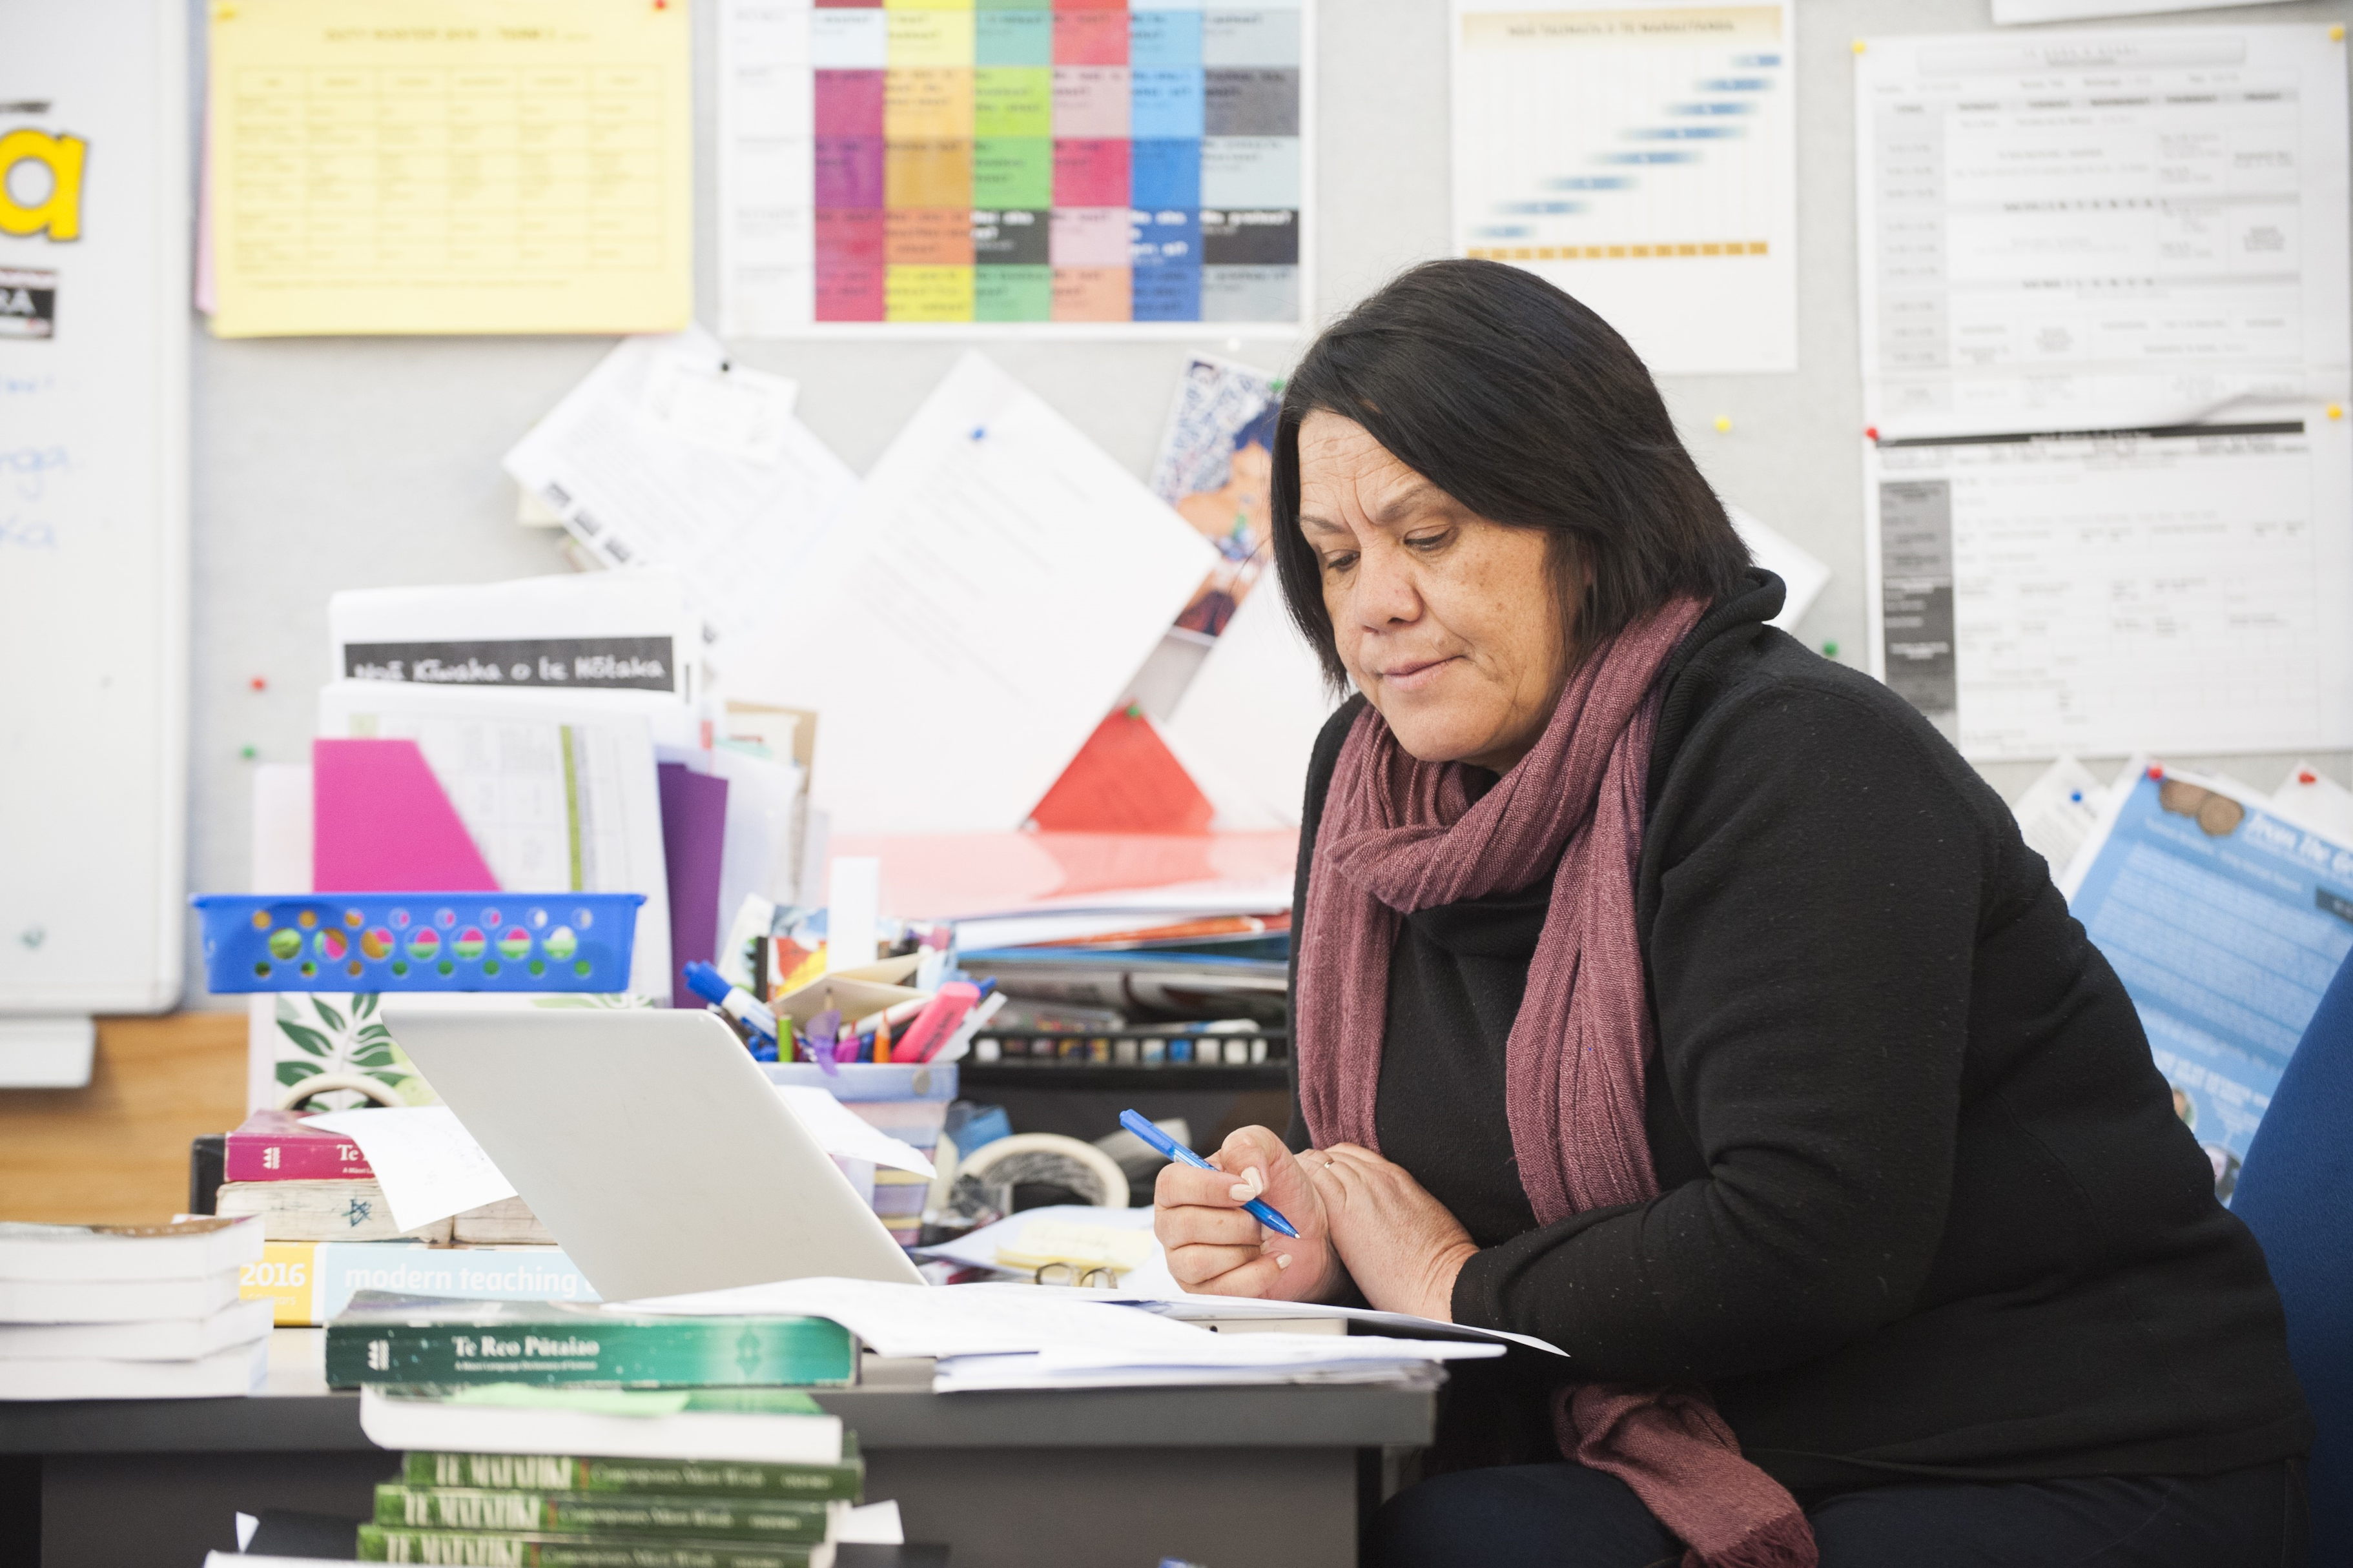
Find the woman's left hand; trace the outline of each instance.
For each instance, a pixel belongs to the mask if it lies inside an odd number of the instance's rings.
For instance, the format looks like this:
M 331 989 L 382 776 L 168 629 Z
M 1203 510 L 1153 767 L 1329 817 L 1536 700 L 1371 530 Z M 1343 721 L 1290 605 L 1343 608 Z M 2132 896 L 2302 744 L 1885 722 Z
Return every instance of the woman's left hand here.
M 1451 1322 L 1452 1288 L 1462 1265 L 1478 1249 L 1460 1223 L 1403 1168 L 1360 1146 L 1345 1143 L 1301 1154 L 1321 1197 L 1332 1244 L 1359 1289 L 1376 1308 Z

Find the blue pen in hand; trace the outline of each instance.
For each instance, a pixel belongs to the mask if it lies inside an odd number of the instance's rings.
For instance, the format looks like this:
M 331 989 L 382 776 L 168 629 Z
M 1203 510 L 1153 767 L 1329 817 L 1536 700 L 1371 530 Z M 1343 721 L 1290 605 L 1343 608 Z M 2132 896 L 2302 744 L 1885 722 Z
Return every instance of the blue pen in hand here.
M 1216 1171 L 1216 1167 L 1192 1151 L 1178 1143 L 1133 1109 L 1122 1111 L 1119 1120 L 1123 1127 L 1166 1157 L 1200 1170 Z M 1243 1210 L 1282 1237 L 1297 1240 L 1299 1233 L 1281 1213 L 1261 1200 L 1254 1199 L 1242 1205 Z

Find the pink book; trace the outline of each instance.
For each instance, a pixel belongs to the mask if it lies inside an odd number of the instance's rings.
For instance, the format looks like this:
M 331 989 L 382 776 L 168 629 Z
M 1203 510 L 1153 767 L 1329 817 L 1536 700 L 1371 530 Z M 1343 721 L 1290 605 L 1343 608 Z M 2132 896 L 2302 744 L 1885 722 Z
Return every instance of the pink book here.
M 358 1146 L 344 1137 L 309 1126 L 305 1115 L 283 1110 L 265 1109 L 250 1112 L 243 1123 L 226 1137 L 224 1181 L 241 1182 L 307 1179 L 373 1178 L 373 1171 Z

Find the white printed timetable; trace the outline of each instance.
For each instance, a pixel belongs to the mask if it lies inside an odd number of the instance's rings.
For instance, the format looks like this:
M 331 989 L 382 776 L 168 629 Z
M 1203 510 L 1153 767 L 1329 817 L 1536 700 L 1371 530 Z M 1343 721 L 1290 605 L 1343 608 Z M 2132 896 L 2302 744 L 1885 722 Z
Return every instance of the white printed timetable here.
M 2348 426 L 2347 149 L 2343 45 L 2318 26 L 2253 26 L 1871 40 L 1859 58 L 1857 101 L 1868 571 L 1873 670 L 1937 721 L 1971 757 L 2256 751 L 2353 745 L 2353 443 Z
M 1456 254 L 1517 264 L 1546 279 L 1603 315 L 1661 374 L 1796 369 L 1794 84 L 1790 9 L 1778 4 L 1694 5 L 1670 0 L 1620 0 L 1605 7 L 1568 8 L 1553 0 L 1453 0 L 1453 226 Z

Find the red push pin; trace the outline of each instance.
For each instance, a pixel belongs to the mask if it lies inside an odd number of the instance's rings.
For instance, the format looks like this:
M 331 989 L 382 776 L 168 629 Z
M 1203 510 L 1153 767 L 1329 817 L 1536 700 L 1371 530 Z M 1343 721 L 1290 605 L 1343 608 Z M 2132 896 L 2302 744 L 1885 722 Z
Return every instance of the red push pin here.
M 2164 771 L 2160 764 L 2151 764 L 2147 770 L 2147 776 L 2151 780 L 2163 780 Z
M 1876 426 L 1868 426 L 1865 431 L 1866 437 L 1875 444 L 1881 439 Z
M 249 684 L 249 688 L 252 691 L 260 692 L 267 689 L 268 683 L 265 677 L 257 675 L 251 678 Z
M 2317 783 L 2317 774 L 2310 769 L 2300 769 L 2296 775 L 2296 780 L 2299 784 L 2309 786 Z

